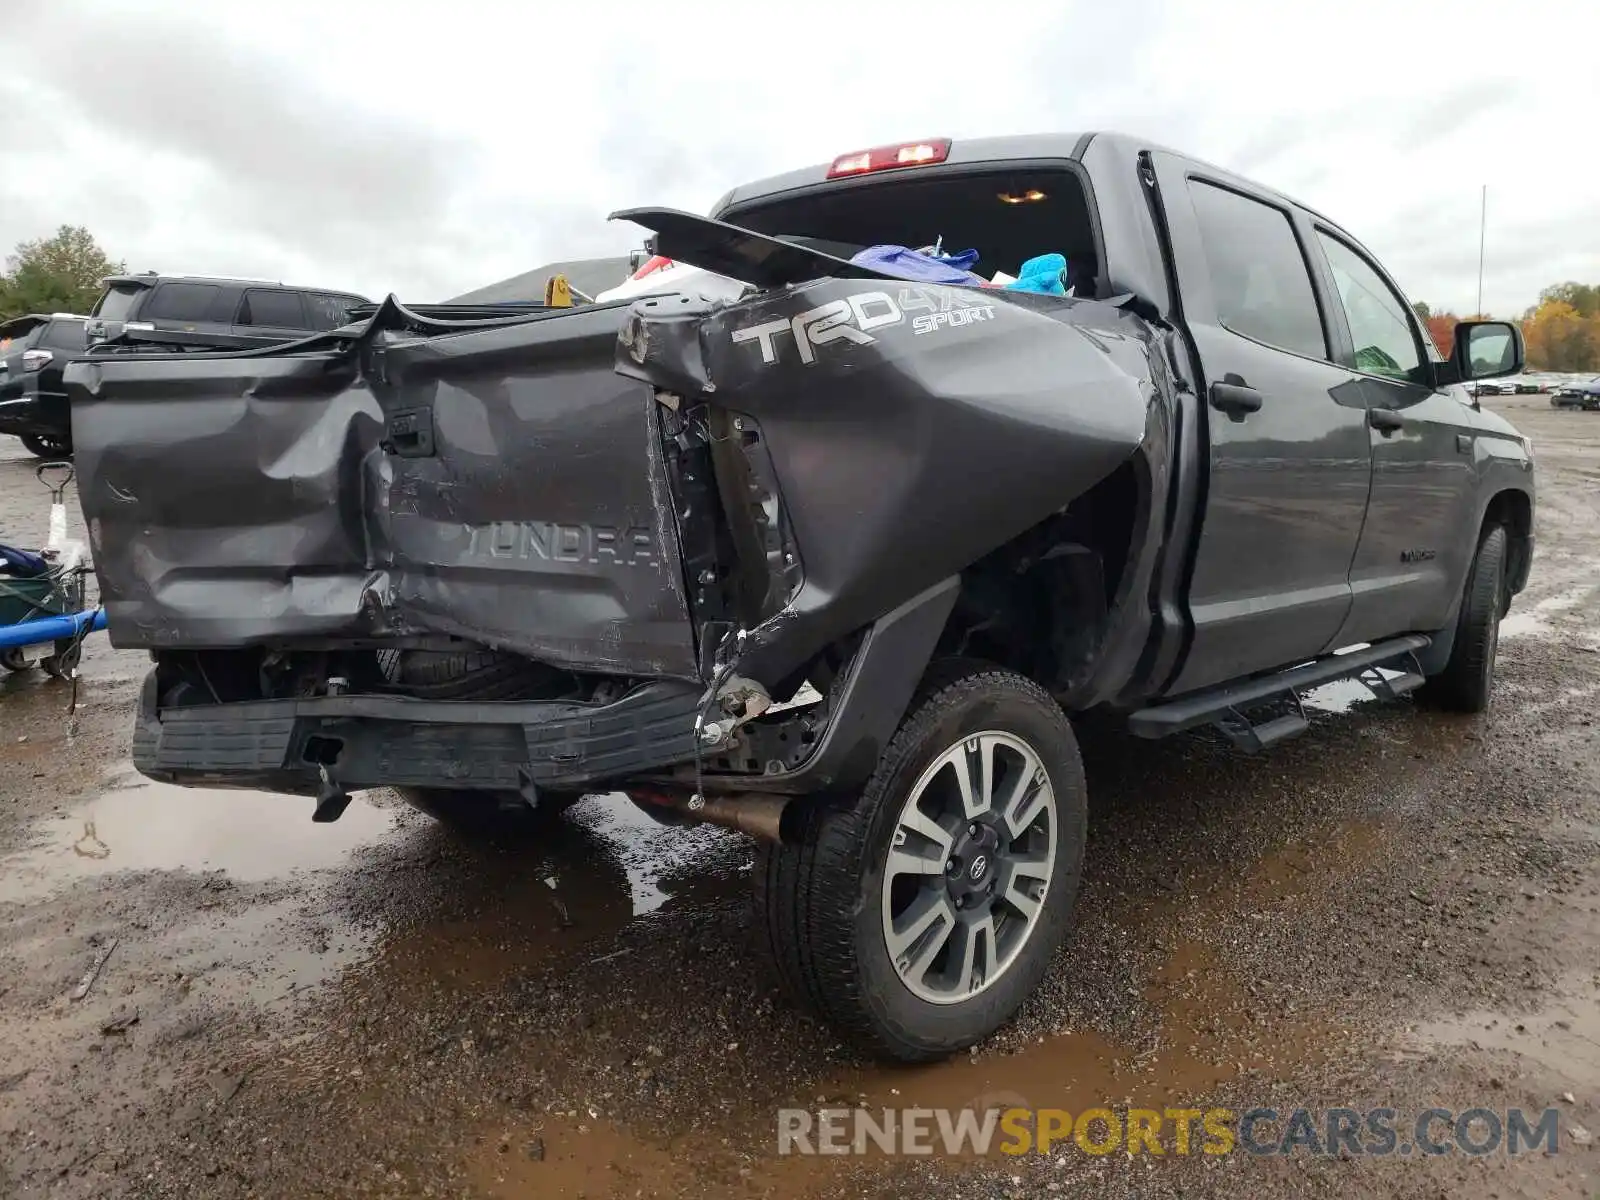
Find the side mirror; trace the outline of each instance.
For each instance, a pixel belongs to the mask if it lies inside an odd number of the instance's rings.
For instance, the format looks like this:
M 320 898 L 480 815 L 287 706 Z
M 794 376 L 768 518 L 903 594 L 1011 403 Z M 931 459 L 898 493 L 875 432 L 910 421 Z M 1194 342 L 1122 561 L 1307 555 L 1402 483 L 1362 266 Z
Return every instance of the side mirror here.
M 1450 361 L 1459 382 L 1504 376 L 1518 373 L 1523 369 L 1525 358 L 1524 344 L 1519 326 L 1507 322 L 1484 321 L 1480 322 L 1461 322 L 1455 327 L 1453 349 Z

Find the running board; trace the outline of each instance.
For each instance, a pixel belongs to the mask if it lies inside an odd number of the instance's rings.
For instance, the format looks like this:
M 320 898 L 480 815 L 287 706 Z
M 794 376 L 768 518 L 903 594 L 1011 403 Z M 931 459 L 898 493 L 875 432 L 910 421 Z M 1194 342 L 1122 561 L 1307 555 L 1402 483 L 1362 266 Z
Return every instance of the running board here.
M 1354 677 L 1382 698 L 1393 698 L 1411 691 L 1425 682 L 1414 655 L 1431 643 L 1426 635 L 1406 635 L 1343 654 L 1330 655 L 1286 670 L 1204 691 L 1134 712 L 1128 719 L 1129 730 L 1137 736 L 1153 739 L 1213 723 L 1235 744 L 1248 751 L 1256 751 L 1304 731 L 1309 726 L 1299 702 L 1299 692 L 1341 679 Z M 1296 711 L 1256 725 L 1243 715 L 1243 710 L 1273 701 L 1293 701 Z M 1380 665 L 1403 671 L 1393 679 L 1380 675 Z

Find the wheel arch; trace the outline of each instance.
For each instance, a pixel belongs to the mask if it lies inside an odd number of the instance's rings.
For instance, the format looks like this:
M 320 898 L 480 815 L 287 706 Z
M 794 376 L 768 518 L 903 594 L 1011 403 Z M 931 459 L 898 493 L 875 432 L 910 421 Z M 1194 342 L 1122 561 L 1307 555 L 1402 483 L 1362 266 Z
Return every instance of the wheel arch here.
M 1530 571 L 1533 549 L 1533 504 L 1531 495 L 1523 489 L 1508 487 L 1494 493 L 1487 502 L 1477 532 L 1479 539 L 1491 524 L 1504 525 L 1509 539 L 1506 573 L 1507 586 L 1506 597 L 1507 602 L 1524 588 Z

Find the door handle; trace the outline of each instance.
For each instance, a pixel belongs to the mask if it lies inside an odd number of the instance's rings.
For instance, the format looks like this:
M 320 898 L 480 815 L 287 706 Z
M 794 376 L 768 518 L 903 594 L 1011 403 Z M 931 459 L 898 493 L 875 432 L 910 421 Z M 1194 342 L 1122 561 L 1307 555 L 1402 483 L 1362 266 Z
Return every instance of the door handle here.
M 1261 410 L 1263 398 L 1261 393 L 1245 384 L 1239 376 L 1230 374 L 1225 380 L 1213 383 L 1209 394 L 1212 407 L 1227 414 L 1232 421 L 1242 422 L 1247 414 Z
M 1368 411 L 1368 420 L 1371 427 L 1381 432 L 1384 436 L 1388 436 L 1403 427 L 1403 418 L 1392 410 L 1381 408 L 1373 408 Z

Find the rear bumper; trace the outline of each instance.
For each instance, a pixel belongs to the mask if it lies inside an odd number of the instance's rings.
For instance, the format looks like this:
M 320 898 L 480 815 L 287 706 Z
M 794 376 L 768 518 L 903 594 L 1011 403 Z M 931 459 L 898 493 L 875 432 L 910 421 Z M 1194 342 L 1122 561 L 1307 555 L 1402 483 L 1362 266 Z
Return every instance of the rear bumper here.
M 316 795 L 324 768 L 330 780 L 349 790 L 379 786 L 427 786 L 515 791 L 529 784 L 561 790 L 617 781 L 693 759 L 695 750 L 694 724 L 702 693 L 698 687 L 669 680 L 648 685 L 613 703 L 598 705 L 563 702 L 440 702 L 385 695 L 357 695 L 199 705 L 157 710 L 155 671 L 150 672 L 143 689 L 133 743 L 133 760 L 141 774 L 168 783 L 246 787 Z
M 0 433 L 14 436 L 24 434 L 32 435 L 45 434 L 66 435 L 70 433 L 70 408 L 64 392 L 41 391 L 29 386 L 32 380 L 22 379 L 0 386 Z

